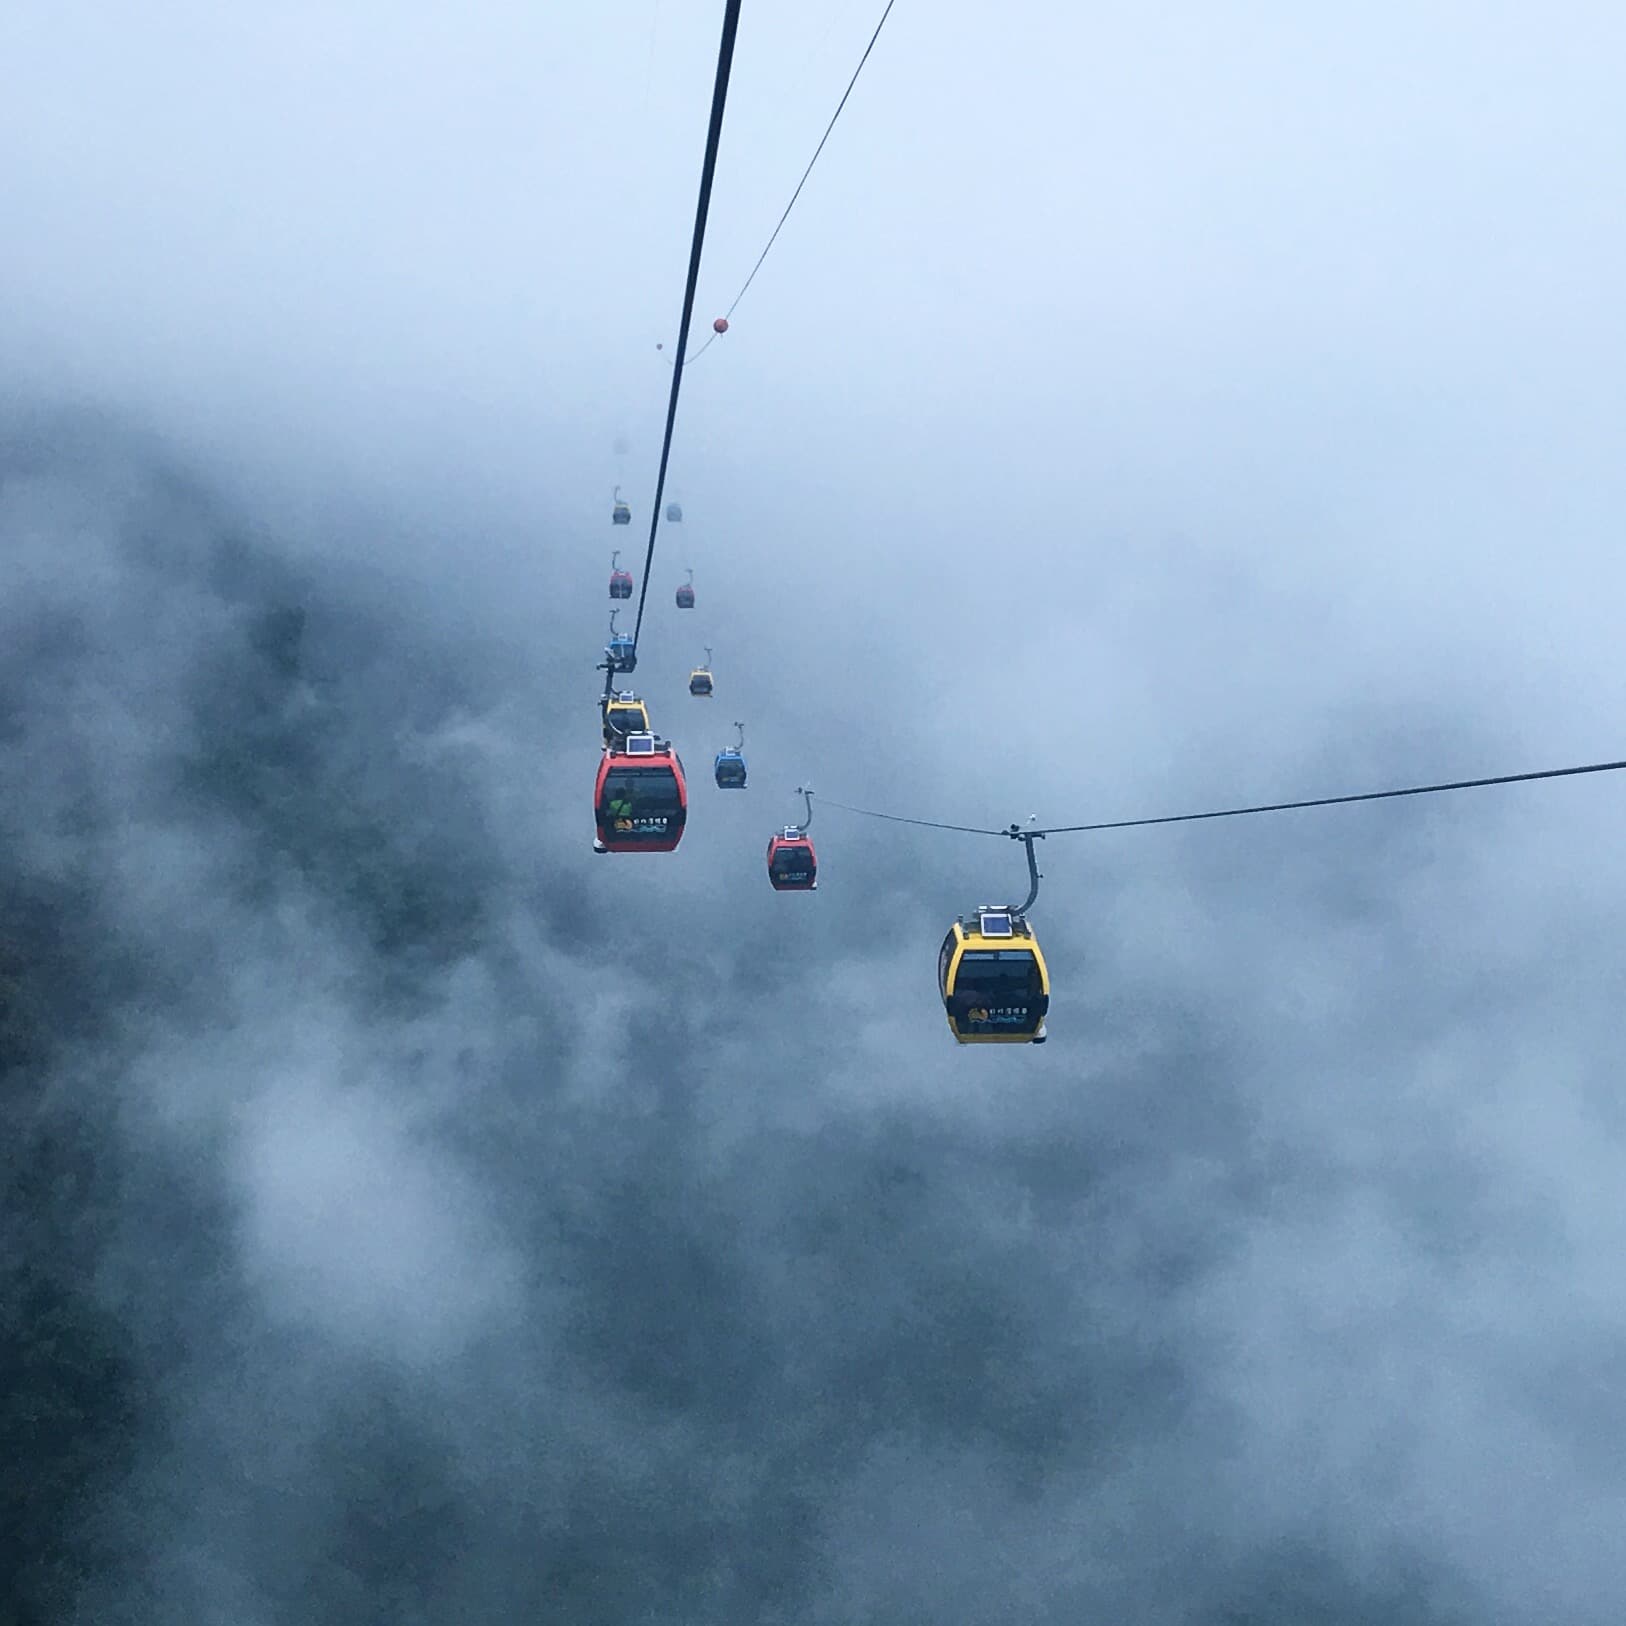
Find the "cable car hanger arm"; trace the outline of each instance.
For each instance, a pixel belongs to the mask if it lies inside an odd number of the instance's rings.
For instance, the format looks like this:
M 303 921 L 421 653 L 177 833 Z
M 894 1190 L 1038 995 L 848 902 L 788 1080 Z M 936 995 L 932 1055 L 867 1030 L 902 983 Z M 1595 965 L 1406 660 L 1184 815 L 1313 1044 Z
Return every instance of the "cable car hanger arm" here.
M 1025 916 L 1031 909 L 1037 898 L 1041 876 L 1037 868 L 1034 846 L 1035 839 L 1044 839 L 1045 831 L 1023 832 L 1018 825 L 1012 824 L 1006 832 L 1011 838 L 1024 843 L 1030 879 L 1030 891 L 1025 901 L 1019 907 L 1017 912 Z

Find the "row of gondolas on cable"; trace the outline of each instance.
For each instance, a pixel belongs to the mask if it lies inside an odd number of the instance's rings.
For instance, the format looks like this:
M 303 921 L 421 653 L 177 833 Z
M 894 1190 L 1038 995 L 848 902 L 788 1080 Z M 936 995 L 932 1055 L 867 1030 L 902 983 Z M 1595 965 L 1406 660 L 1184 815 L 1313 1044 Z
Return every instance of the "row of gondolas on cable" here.
M 1037 896 L 1039 881 L 1033 843 L 1037 837 L 1013 826 L 1008 833 L 1025 845 L 1030 887 L 1021 905 L 981 905 L 953 922 L 936 956 L 938 990 L 952 1036 L 961 1044 L 1044 1044 L 1050 992 L 1048 967 L 1027 914 Z M 615 689 L 615 679 L 636 669 L 635 639 L 616 633 L 612 609 L 611 635 L 602 667 L 606 674 L 601 706 L 603 753 L 595 784 L 595 852 L 672 852 L 679 845 L 687 819 L 688 788 L 681 760 L 673 744 L 654 733 L 645 701 L 632 689 Z M 777 830 L 767 847 L 767 877 L 777 891 L 809 891 L 817 889 L 817 858 L 807 833 L 812 813 L 812 792 L 799 789 L 807 814 L 802 824 Z M 744 790 L 747 784 L 743 724 L 736 723 L 737 743 L 717 752 L 713 779 L 720 790 Z M 715 692 L 708 647 L 706 663 L 690 672 L 689 693 L 696 698 L 711 698 Z M 635 588 L 631 573 L 619 568 L 618 555 L 612 557 L 610 599 L 629 600 Z M 677 592 L 677 607 L 694 608 L 693 572 Z M 632 512 L 616 492 L 613 523 L 630 524 Z M 682 522 L 681 507 L 674 503 L 665 510 L 668 522 Z
M 605 687 L 600 701 L 603 747 L 594 793 L 595 827 L 594 850 L 599 853 L 672 852 L 680 845 L 688 814 L 688 784 L 682 761 L 673 743 L 654 732 L 647 703 L 633 688 L 616 688 L 617 680 L 634 673 L 637 663 L 636 640 L 616 627 L 617 609 L 611 608 L 609 638 L 604 651 Z M 803 824 L 778 829 L 767 846 L 767 871 L 771 886 L 780 891 L 817 890 L 817 856 L 807 833 L 811 818 L 811 794 L 803 791 L 806 814 Z M 714 783 L 719 790 L 745 790 L 748 782 L 743 723 L 735 722 L 736 742 L 717 751 L 713 765 Z M 691 697 L 708 700 L 716 694 L 710 647 L 705 647 L 706 661 L 690 670 L 688 685 Z M 614 603 L 631 599 L 636 588 L 632 572 L 620 566 L 618 549 L 613 553 L 608 595 Z M 679 610 L 692 610 L 697 602 L 691 569 L 675 591 L 675 603 Z M 617 488 L 611 518 L 615 525 L 631 524 L 632 513 Z M 672 502 L 665 511 L 668 523 L 682 523 L 682 506 Z

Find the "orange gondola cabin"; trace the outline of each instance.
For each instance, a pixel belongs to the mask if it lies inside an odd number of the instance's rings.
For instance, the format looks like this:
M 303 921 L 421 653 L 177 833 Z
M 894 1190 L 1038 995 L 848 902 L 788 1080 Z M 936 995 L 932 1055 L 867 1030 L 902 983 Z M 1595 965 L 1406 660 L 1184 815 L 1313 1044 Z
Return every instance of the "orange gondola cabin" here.
M 679 845 L 686 821 L 687 805 L 686 781 L 680 758 L 671 743 L 646 732 L 627 735 L 623 744 L 604 751 L 595 785 L 595 852 L 671 852 Z
M 767 847 L 767 869 L 770 882 L 775 890 L 811 891 L 817 889 L 817 861 L 813 844 L 803 829 L 793 826 L 784 828 L 772 837 Z

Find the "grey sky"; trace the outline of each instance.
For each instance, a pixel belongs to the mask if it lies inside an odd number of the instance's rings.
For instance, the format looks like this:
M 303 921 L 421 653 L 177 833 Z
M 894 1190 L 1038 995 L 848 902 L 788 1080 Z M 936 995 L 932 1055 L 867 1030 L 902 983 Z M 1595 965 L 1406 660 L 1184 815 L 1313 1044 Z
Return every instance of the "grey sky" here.
M 33 1281 L 123 1378 L 117 1416 L 41 1473 L 78 1580 L 28 1585 L 97 1621 L 690 1621 L 1617 1622 L 1620 1616 L 1622 1277 L 1619 789 L 1609 779 L 1226 825 L 1049 841 L 1038 916 L 1057 988 L 1046 1049 L 957 1053 L 932 996 L 933 953 L 952 913 L 1022 883 L 1010 845 L 817 814 L 818 897 L 772 895 L 761 850 L 807 778 L 836 798 L 975 823 L 1121 816 L 1618 755 L 1623 263 L 1621 18 L 1616 7 L 1155 7 L 899 5 L 810 187 L 733 325 L 687 378 L 672 476 L 686 524 L 662 532 L 638 681 L 699 782 L 681 852 L 642 863 L 590 854 L 595 675 L 609 549 L 615 481 L 647 519 L 719 18 L 712 4 L 385 6 L 13 5 L 0 14 L 0 693 L 12 1327 L 46 1326 Z M 847 0 L 810 12 L 747 0 L 697 317 L 732 300 L 840 92 L 879 8 Z M 705 769 L 745 717 L 752 789 L 717 796 Z M 719 677 L 709 708 L 682 693 L 706 642 Z M 702 596 L 693 618 L 670 607 L 687 564 Z

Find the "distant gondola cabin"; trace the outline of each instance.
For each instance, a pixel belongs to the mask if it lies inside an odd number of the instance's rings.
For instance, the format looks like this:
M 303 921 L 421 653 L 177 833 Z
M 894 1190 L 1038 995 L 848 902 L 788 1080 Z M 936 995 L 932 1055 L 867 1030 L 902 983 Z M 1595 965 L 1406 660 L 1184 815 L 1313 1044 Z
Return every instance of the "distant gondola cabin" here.
M 770 839 L 767 851 L 767 868 L 770 882 L 775 890 L 817 890 L 817 862 L 813 843 L 799 827 L 787 827 Z
M 648 711 L 644 701 L 631 691 L 622 691 L 609 697 L 602 703 L 604 743 L 608 746 L 622 742 L 632 733 L 648 733 L 651 727 Z

